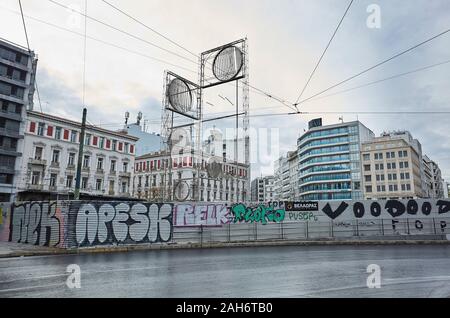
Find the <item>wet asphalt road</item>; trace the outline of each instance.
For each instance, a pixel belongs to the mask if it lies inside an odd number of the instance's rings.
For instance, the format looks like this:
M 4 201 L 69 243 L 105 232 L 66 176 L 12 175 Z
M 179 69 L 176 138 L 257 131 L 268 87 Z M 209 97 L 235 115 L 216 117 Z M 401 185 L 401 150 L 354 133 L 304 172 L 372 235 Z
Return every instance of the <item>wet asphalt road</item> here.
M 340 246 L 239 248 L 192 250 L 144 251 L 127 253 L 71 255 L 0 259 L 0 298 L 13 297 L 208 297 L 404 297 L 450 297 L 450 246 L 430 246 Z M 79 264 L 81 271 L 81 289 L 71 289 L 66 286 L 67 274 L 66 269 L 69 264 Z M 381 289 L 370 289 L 365 285 L 368 275 L 366 271 L 369 264 L 378 264 L 381 268 Z

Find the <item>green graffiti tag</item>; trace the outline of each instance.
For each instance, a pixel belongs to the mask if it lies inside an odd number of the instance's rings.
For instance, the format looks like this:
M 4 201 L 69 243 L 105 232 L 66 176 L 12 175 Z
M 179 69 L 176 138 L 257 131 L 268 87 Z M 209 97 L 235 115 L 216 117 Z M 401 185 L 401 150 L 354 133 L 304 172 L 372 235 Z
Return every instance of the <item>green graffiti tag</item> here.
M 237 204 L 232 207 L 231 211 L 234 216 L 234 223 L 241 222 L 249 222 L 254 223 L 259 222 L 265 225 L 269 222 L 274 222 L 278 223 L 283 221 L 285 217 L 285 209 L 274 209 L 274 207 L 267 207 L 263 205 L 260 205 L 254 208 L 247 207 L 243 204 Z

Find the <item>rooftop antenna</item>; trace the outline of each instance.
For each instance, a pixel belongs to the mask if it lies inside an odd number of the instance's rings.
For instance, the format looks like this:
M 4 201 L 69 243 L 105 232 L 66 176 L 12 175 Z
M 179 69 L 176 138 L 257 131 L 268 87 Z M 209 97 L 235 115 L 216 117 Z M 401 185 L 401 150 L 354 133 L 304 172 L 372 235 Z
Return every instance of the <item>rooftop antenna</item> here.
M 130 112 L 129 114 L 128 110 L 125 114 L 125 125 L 128 125 L 128 121 L 130 116 Z
M 137 118 L 137 125 L 140 126 L 140 121 L 141 121 L 143 116 L 142 112 L 139 112 Z

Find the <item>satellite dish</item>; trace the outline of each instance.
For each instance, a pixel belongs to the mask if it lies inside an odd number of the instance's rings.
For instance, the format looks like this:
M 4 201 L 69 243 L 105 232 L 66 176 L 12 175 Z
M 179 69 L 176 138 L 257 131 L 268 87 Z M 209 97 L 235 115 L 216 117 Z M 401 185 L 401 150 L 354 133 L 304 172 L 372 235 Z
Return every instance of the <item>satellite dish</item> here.
M 174 191 L 174 196 L 177 200 L 182 202 L 187 200 L 189 196 L 190 192 L 189 186 L 187 182 L 183 181 L 179 181 L 176 185 Z
M 186 113 L 192 110 L 193 103 L 193 99 L 192 95 L 191 90 L 187 84 L 180 79 L 176 78 L 170 82 L 167 93 L 170 105 L 176 110 L 182 113 Z
M 242 68 L 243 64 L 243 56 L 242 51 L 238 48 L 234 46 L 228 46 L 220 51 L 216 56 L 213 62 L 213 73 L 216 78 L 220 81 L 225 81 L 230 80 L 237 76 L 240 72 Z

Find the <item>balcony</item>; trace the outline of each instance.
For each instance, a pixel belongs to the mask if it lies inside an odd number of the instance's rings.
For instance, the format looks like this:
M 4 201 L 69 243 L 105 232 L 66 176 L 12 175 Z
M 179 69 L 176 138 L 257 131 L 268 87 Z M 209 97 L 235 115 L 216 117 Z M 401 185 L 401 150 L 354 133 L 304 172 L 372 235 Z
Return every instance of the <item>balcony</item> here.
M 29 164 L 34 165 L 41 165 L 45 166 L 47 165 L 47 161 L 40 158 L 29 158 Z
M 123 177 L 130 178 L 131 176 L 131 172 L 120 172 L 119 175 L 119 177 Z
M 114 176 L 115 176 L 117 172 L 115 171 L 117 170 L 110 170 L 109 173 L 109 175 Z
M 60 166 L 59 162 L 53 162 L 53 160 L 50 164 L 50 167 L 53 168 L 58 168 L 59 170 Z
M 0 135 L 12 138 L 18 139 L 22 139 L 25 137 L 21 134 L 20 134 L 19 130 L 12 129 L 10 128 L 6 128 L 0 127 Z
M 89 173 L 90 172 L 90 168 L 88 167 L 82 167 L 82 172 L 86 172 Z
M 57 192 L 57 186 L 49 186 L 49 191 L 53 192 Z
M 103 175 L 104 173 L 104 169 L 98 169 L 97 167 L 96 174 L 100 174 Z
M 119 192 L 119 196 L 118 194 L 119 197 L 123 197 L 127 198 L 131 196 L 130 193 L 126 192 Z
M 11 112 L 7 111 L 4 111 L 0 110 L 0 117 L 6 118 L 11 120 L 20 121 L 18 122 L 22 121 L 22 117 L 20 113 Z
M 42 184 L 38 184 L 36 185 L 30 184 L 28 187 L 29 190 L 41 191 L 43 190 L 43 186 Z
M 0 149 L 0 154 L 6 155 L 9 156 L 13 156 L 17 157 L 23 155 L 19 152 L 17 152 L 17 149 L 12 147 L 7 147 L 1 146 Z
M 115 194 L 114 190 L 109 190 L 108 193 L 108 195 L 112 196 L 116 195 Z
M 73 164 L 69 164 L 66 169 L 69 170 L 75 170 L 75 165 Z

